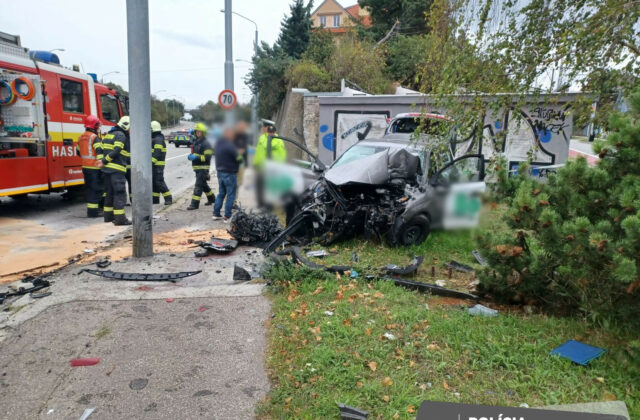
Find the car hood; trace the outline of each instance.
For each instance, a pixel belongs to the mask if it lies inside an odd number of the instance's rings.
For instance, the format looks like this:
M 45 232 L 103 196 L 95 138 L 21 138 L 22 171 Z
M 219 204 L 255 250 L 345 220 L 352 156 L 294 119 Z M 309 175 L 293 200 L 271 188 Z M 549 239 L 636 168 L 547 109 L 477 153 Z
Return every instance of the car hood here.
M 377 185 L 383 185 L 388 183 L 393 179 L 401 179 L 410 180 L 415 179 L 420 167 L 420 163 L 419 158 L 406 150 L 399 148 L 387 149 L 381 152 L 345 164 L 340 166 L 328 169 L 325 174 L 325 179 L 337 186 L 353 183 Z

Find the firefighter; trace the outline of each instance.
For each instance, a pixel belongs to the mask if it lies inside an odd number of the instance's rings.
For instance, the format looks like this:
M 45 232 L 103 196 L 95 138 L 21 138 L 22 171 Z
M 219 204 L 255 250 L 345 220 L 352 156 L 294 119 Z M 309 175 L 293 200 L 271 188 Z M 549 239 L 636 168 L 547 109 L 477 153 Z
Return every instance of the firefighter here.
M 197 123 L 194 129 L 194 135 L 192 138 L 192 153 L 188 155 L 188 159 L 192 162 L 192 167 L 195 173 L 196 180 L 191 202 L 187 210 L 195 210 L 199 208 L 200 201 L 203 191 L 208 199 L 205 205 L 209 205 L 213 204 L 215 197 L 214 193 L 209 186 L 207 182 L 210 177 L 209 172 L 211 159 L 213 152 L 211 146 L 206 139 L 206 135 L 207 127 L 202 123 Z
M 104 154 L 100 164 L 106 177 L 106 183 L 107 193 L 104 205 L 104 222 L 112 222 L 116 225 L 129 225 L 132 223 L 126 217 L 124 209 L 127 201 L 126 182 L 127 165 L 129 162 L 129 136 L 130 120 L 128 116 L 123 116 L 118 122 L 116 128 L 111 132 L 105 135 L 102 142 L 103 152 Z
M 104 187 L 103 174 L 98 165 L 98 161 L 102 156 L 102 149 L 101 140 L 99 136 L 100 120 L 94 115 L 88 115 L 85 120 L 85 132 L 79 137 L 76 150 L 82 161 L 82 170 L 84 178 L 85 190 L 85 194 L 87 205 L 87 218 L 94 218 L 102 216 L 100 210 Z
M 153 204 L 160 204 L 160 196 L 162 196 L 164 200 L 164 204 L 168 205 L 172 204 L 172 195 L 165 182 L 164 176 L 166 149 L 166 144 L 165 139 L 161 131 L 161 127 L 160 123 L 156 121 L 151 121 L 152 143 L 152 164 Z

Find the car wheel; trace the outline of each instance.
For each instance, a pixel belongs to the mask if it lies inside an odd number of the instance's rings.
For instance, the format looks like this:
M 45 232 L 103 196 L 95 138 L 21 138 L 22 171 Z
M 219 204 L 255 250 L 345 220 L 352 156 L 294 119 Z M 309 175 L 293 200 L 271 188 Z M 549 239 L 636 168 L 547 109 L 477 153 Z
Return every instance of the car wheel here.
M 425 215 L 418 215 L 413 218 L 399 227 L 395 236 L 398 245 L 417 245 L 422 243 L 428 236 L 430 232 L 430 223 L 428 219 Z

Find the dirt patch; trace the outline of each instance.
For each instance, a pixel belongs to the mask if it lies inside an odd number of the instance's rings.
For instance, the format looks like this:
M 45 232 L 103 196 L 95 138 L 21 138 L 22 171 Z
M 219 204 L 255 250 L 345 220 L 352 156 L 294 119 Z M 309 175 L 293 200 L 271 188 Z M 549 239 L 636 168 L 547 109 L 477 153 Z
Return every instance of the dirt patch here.
M 67 265 L 69 258 L 73 258 L 75 263 L 89 263 L 105 258 L 116 261 L 132 256 L 132 241 L 130 237 L 125 239 L 122 243 L 115 246 L 103 242 L 108 236 L 121 232 L 125 229 L 108 224 L 98 224 L 87 227 L 57 232 L 36 223 L 14 219 L 0 218 L 0 230 L 5 226 L 9 227 L 8 232 L 3 231 L 0 243 L 0 284 L 17 280 L 27 275 L 41 275 Z M 232 239 L 225 229 L 198 230 L 179 229 L 154 235 L 154 251 L 165 253 L 180 253 L 198 248 L 197 241 L 208 241 L 213 237 Z M 85 250 L 93 251 L 88 254 Z

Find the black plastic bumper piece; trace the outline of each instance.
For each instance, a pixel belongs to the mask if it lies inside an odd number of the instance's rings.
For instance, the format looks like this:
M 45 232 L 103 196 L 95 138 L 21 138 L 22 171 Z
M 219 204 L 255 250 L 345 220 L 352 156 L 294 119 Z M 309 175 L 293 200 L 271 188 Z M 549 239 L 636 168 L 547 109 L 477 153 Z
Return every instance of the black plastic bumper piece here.
M 115 272 L 108 270 L 102 271 L 98 270 L 86 269 L 83 272 L 114 280 L 133 281 L 164 281 L 175 282 L 180 279 L 192 276 L 201 273 L 201 270 L 188 272 L 166 273 L 129 273 Z

